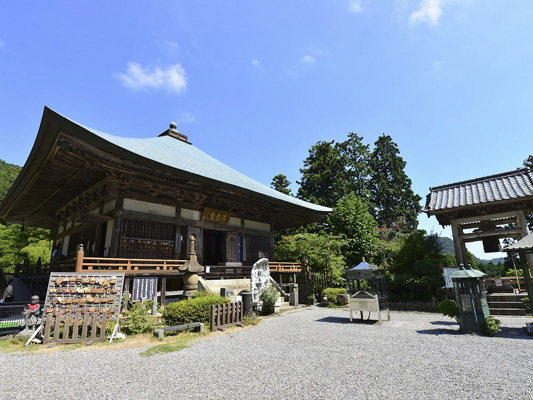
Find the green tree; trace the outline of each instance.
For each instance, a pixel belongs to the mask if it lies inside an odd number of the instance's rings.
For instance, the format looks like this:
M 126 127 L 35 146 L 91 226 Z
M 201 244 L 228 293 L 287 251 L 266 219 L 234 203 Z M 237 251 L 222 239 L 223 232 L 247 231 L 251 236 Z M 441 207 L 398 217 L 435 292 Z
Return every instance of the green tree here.
M 524 159 L 523 165 L 526 167 L 533 169 L 533 155 L 529 155 L 527 159 L 525 161 Z
M 362 143 L 363 138 L 353 132 L 349 132 L 347 140 L 336 145 L 340 152 L 341 160 L 344 166 L 344 175 L 339 183 L 344 188 L 339 192 L 348 193 L 353 193 L 358 196 L 368 198 L 368 183 L 370 172 L 369 164 L 370 154 L 369 146 Z
M 13 266 L 18 263 L 22 263 L 25 259 L 29 260 L 30 264 L 34 265 L 40 257 L 43 263 L 47 263 L 50 259 L 52 246 L 52 235 L 50 231 L 45 229 L 30 227 L 22 229 L 22 225 L 6 223 L 0 223 L 0 267 L 4 268 Z M 0 204 L 20 172 L 21 167 L 0 160 Z
M 401 248 L 395 258 L 393 263 L 389 269 L 391 281 L 389 287 L 391 295 L 397 299 L 406 300 L 413 300 L 430 301 L 433 297 L 437 296 L 439 288 L 444 285 L 442 266 L 445 261 L 436 235 L 426 235 L 426 232 L 422 230 L 416 230 L 406 237 Z
M 343 241 L 337 236 L 327 234 L 305 233 L 284 237 L 276 244 L 275 251 L 276 259 L 303 263 L 307 259 L 310 271 L 325 274 L 330 282 L 340 285 L 344 280 L 343 276 L 344 274 L 345 261 L 342 253 Z
M 378 241 L 377 226 L 376 222 L 368 210 L 368 206 L 362 198 L 358 197 L 352 192 L 337 202 L 336 206 L 333 211 L 329 216 L 328 221 L 329 228 L 333 234 L 341 238 L 343 242 L 342 250 L 348 266 L 356 266 L 365 256 L 368 261 L 373 257 L 377 249 Z
M 390 136 L 383 134 L 375 143 L 375 147 L 371 155 L 370 161 L 371 175 L 369 183 L 369 187 L 374 216 L 380 226 L 391 227 L 400 219 L 405 219 L 405 232 L 413 231 L 417 226 L 417 217 L 421 210 L 420 202 L 421 197 L 413 192 L 411 180 L 407 176 L 404 170 L 407 163 L 400 156 L 399 148 L 392 140 Z
M 320 141 L 313 146 L 309 151 L 309 155 L 304 161 L 304 166 L 300 171 L 302 174 L 301 180 L 298 182 L 300 186 L 297 195 L 300 199 L 329 207 L 334 207 L 338 200 L 344 196 L 345 185 L 341 184 L 342 180 L 345 175 L 345 168 L 339 147 L 333 145 L 334 141 L 329 142 L 325 141 Z
M 284 194 L 292 196 L 292 192 L 289 186 L 290 186 L 291 183 L 284 174 L 278 174 L 272 179 L 271 186 L 274 189 Z
M 21 169 L 19 166 L 7 163 L 0 159 L 0 204 L 4 198 L 17 177 Z

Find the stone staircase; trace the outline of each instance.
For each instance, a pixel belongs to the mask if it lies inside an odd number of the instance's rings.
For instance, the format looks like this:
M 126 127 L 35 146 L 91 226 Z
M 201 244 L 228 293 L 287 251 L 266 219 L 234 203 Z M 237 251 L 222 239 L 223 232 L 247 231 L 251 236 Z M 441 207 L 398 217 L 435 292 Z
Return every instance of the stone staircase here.
M 492 294 L 488 294 L 487 297 L 489 307 L 491 315 L 509 315 L 524 316 L 525 312 L 524 307 L 521 299 L 527 297 L 527 294 L 494 293 Z

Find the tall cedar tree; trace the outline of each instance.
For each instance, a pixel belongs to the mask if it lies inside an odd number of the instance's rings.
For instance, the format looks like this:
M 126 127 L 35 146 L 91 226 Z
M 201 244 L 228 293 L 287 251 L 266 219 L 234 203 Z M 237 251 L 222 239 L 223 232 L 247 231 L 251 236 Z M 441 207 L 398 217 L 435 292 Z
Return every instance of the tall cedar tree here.
M 272 179 L 271 186 L 274 189 L 284 194 L 292 196 L 292 192 L 290 188 L 289 187 L 291 183 L 284 174 L 278 174 Z
M 385 227 L 393 227 L 400 219 L 405 221 L 405 231 L 410 232 L 417 228 L 417 217 L 421 210 L 420 202 L 421 197 L 415 194 L 411 188 L 412 182 L 407 176 L 404 170 L 406 163 L 400 156 L 398 147 L 392 140 L 390 136 L 383 134 L 375 143 L 375 147 L 370 159 L 371 177 L 369 183 L 369 188 L 373 210 L 374 217 L 380 226 Z
M 345 169 L 341 152 L 338 146 L 334 146 L 334 141 L 329 142 L 325 141 L 318 141 L 309 151 L 309 155 L 304 161 L 304 168 L 300 169 L 302 177 L 299 183 L 300 187 L 296 196 L 303 200 L 329 207 L 334 207 L 338 200 L 344 196 L 344 185 L 340 184 L 340 179 L 343 178 Z
M 338 184 L 345 186 L 339 191 L 345 194 L 352 193 L 359 197 L 368 198 L 368 182 L 370 173 L 369 164 L 370 154 L 369 145 L 364 145 L 362 141 L 364 139 L 357 134 L 349 131 L 347 140 L 336 145 L 340 152 L 344 166 L 344 175 Z

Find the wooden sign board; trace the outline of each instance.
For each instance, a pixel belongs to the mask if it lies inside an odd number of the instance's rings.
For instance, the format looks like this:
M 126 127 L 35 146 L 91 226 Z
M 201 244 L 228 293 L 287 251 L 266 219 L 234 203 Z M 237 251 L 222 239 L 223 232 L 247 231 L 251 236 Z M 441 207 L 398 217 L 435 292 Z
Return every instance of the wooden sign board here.
M 134 280 L 133 286 L 132 301 L 134 302 L 146 300 L 157 300 L 157 277 L 135 277 Z
M 217 224 L 228 224 L 231 214 L 231 212 L 210 208 L 206 207 L 202 215 L 202 222 L 209 222 Z

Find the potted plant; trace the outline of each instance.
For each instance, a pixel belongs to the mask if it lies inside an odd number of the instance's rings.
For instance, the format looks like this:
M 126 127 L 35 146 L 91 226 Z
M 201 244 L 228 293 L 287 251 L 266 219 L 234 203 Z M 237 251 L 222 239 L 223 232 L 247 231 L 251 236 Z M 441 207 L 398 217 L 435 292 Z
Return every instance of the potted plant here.
M 279 298 L 279 294 L 276 288 L 272 286 L 264 288 L 260 294 L 259 298 L 263 304 L 263 313 L 267 315 L 274 313 L 275 309 L 275 305 Z

